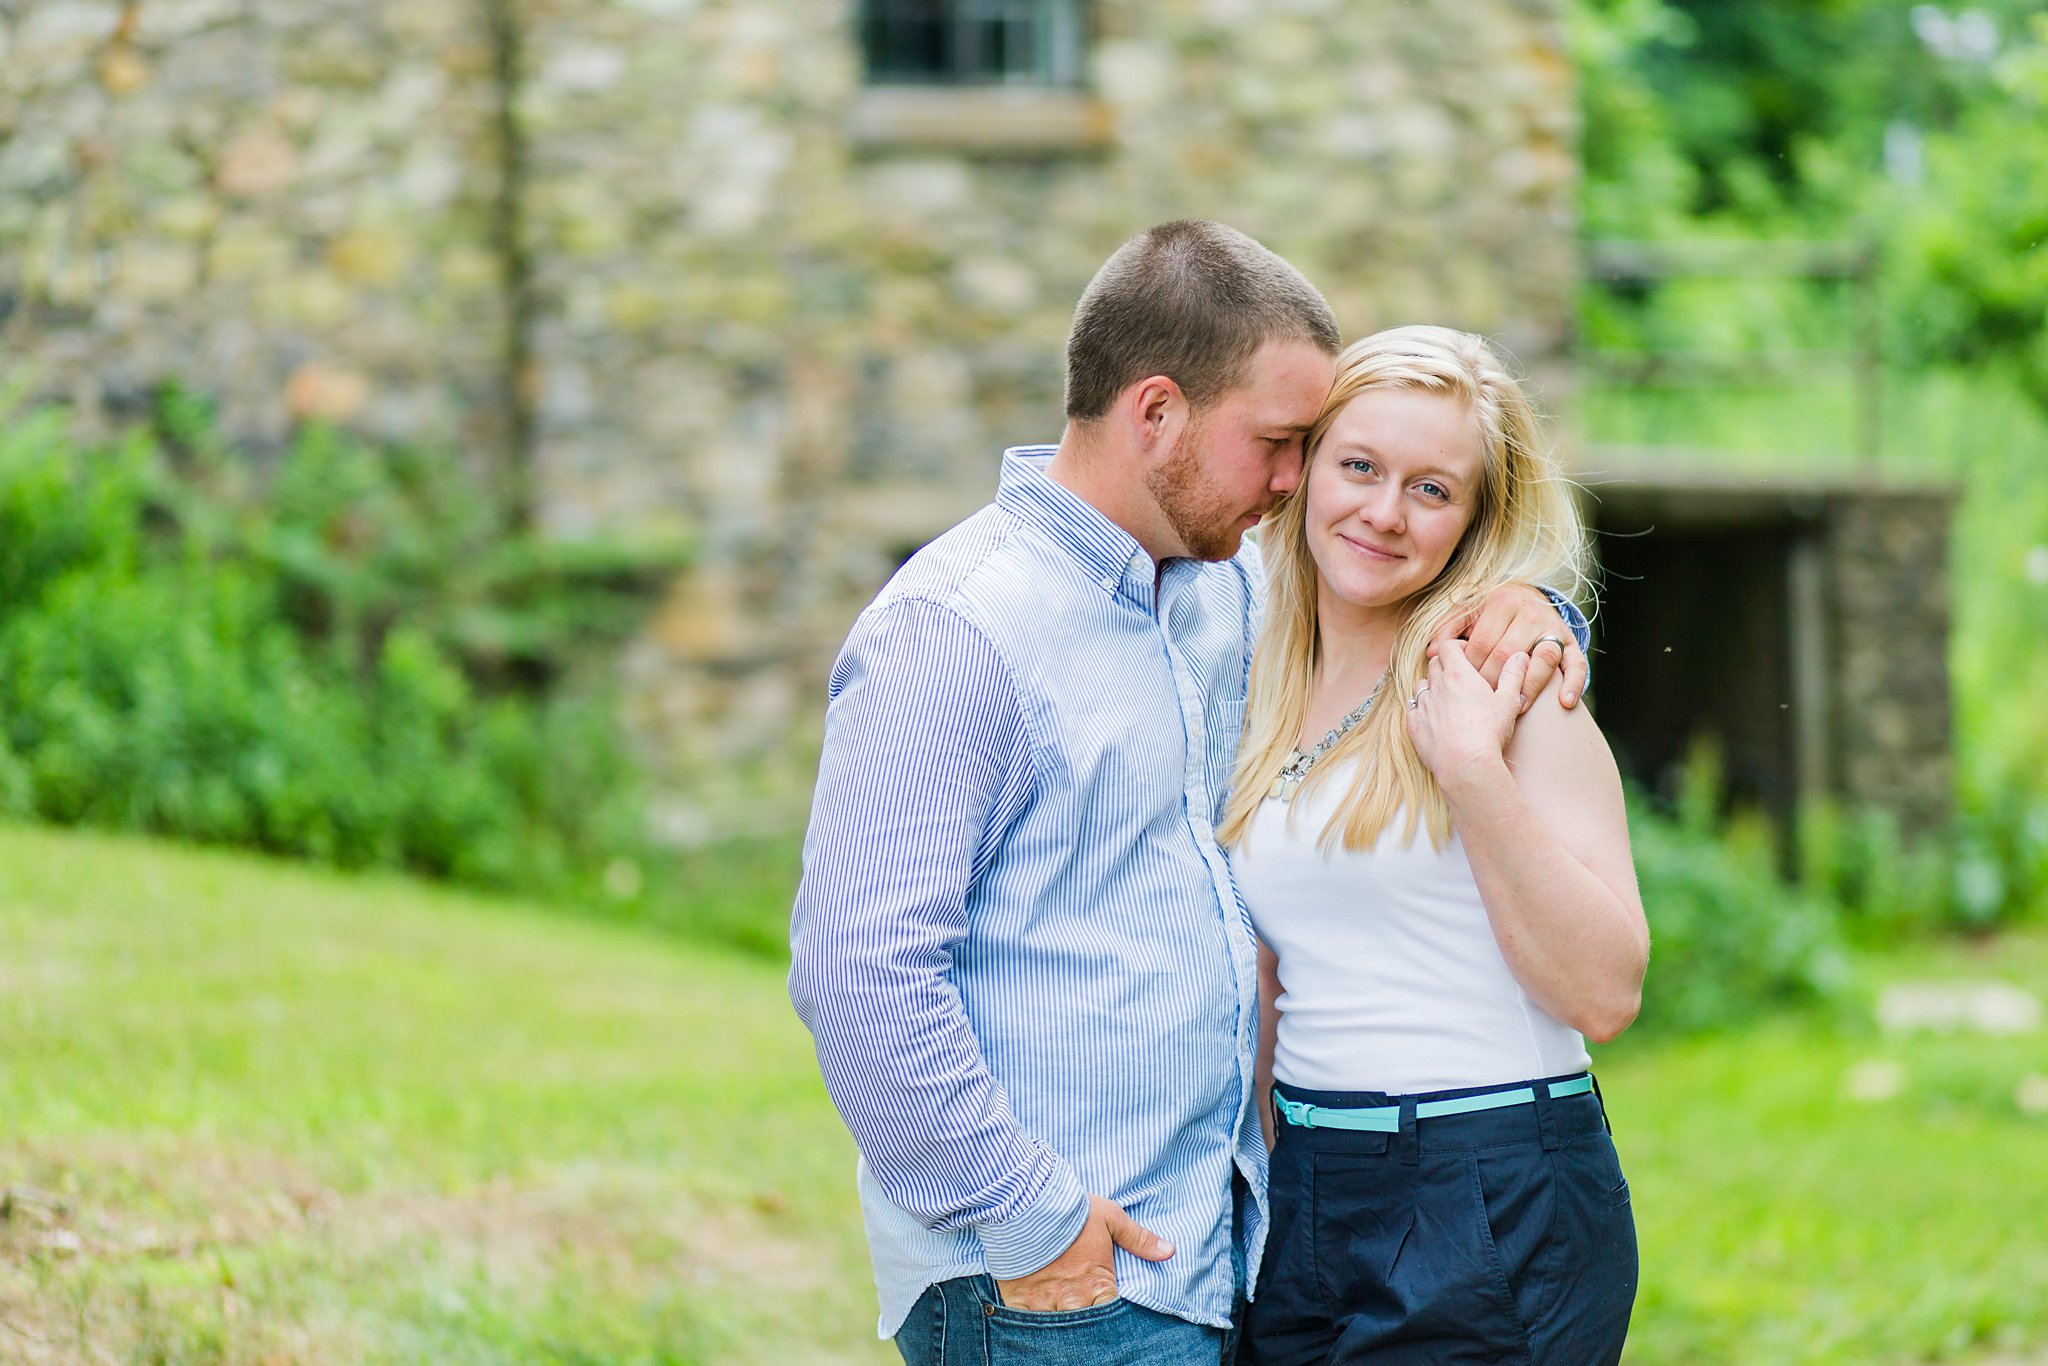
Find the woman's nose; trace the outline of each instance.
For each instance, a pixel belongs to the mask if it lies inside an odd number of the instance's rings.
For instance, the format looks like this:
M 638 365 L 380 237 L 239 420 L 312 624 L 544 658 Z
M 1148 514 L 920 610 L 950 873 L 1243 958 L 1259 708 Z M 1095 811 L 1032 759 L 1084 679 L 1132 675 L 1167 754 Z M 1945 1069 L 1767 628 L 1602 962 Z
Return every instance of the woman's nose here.
M 1403 510 L 1399 490 L 1390 487 L 1370 492 L 1360 510 L 1361 518 L 1376 529 L 1397 533 L 1402 528 Z

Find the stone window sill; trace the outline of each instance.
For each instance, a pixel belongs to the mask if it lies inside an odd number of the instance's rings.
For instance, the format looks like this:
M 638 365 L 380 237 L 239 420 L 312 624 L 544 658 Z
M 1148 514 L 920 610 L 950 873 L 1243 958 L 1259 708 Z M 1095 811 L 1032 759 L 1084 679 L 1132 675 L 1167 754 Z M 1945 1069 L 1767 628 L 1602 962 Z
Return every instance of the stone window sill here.
M 1092 94 L 1078 90 L 1024 87 L 950 87 L 878 86 L 863 89 L 853 107 L 847 128 L 852 142 L 863 149 L 922 148 L 975 152 L 1049 152 L 1098 150 L 1109 143 L 1114 132 L 1109 107 Z

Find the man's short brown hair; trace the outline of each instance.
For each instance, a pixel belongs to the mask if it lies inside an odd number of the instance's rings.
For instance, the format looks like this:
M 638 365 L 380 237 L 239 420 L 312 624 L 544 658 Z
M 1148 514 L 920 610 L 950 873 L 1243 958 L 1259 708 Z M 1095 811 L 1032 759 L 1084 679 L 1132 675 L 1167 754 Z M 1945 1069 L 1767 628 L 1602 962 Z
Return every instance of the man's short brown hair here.
M 1239 383 L 1254 353 L 1269 339 L 1302 339 L 1334 356 L 1342 344 L 1336 320 L 1323 296 L 1288 262 L 1239 231 L 1211 221 L 1185 218 L 1156 226 L 1127 241 L 1102 266 L 1081 296 L 1067 346 L 1066 418 L 1074 421 L 1103 417 L 1124 387 L 1155 374 L 1174 379 L 1193 406 L 1205 406 Z

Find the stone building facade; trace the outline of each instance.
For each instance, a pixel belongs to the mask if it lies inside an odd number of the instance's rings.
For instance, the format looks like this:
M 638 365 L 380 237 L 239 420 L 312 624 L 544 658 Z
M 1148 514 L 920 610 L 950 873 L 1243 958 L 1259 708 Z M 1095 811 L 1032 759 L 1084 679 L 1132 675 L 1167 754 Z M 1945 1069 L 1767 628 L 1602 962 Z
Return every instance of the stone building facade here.
M 1557 0 L 1053 0 L 1058 62 L 909 80 L 876 58 L 873 0 L 0 0 L 0 341 L 13 382 L 71 399 L 86 427 L 117 421 L 165 379 L 214 395 L 233 433 L 259 452 L 308 415 L 451 450 L 528 487 L 535 519 L 560 536 L 608 536 L 657 523 L 691 530 L 700 550 L 624 661 L 636 726 L 700 811 L 734 812 L 736 794 L 800 790 L 830 655 L 852 614 L 907 552 L 988 498 L 1003 445 L 1058 437 L 1062 346 L 1073 300 L 1099 261 L 1130 233 L 1169 216 L 1210 215 L 1246 229 L 1295 261 L 1324 288 L 1348 332 L 1425 318 L 1488 331 L 1543 375 L 1555 375 L 1567 345 L 1574 261 L 1575 102 Z M 1035 0 L 907 9 L 1031 15 Z
M 1789 829 L 1802 803 L 1828 797 L 1853 810 L 1880 809 L 1909 839 L 1941 835 L 1952 813 L 1951 692 L 1946 649 L 1950 623 L 1948 557 L 1954 491 L 1890 483 L 1877 477 L 1743 476 L 1669 459 L 1634 463 L 1598 451 L 1605 475 L 1587 509 L 1602 548 L 1606 581 L 1596 631 L 1594 704 L 1625 773 L 1649 789 L 1670 792 L 1693 744 L 1705 737 L 1717 744 L 1731 801 L 1763 810 Z

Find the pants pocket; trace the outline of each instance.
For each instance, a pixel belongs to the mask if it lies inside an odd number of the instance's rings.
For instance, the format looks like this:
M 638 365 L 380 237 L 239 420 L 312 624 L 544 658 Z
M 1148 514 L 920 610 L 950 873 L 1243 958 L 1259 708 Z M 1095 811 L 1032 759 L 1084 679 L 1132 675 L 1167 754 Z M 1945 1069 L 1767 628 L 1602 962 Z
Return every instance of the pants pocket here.
M 987 1366 L 1193 1366 L 1197 1361 L 1207 1366 L 1220 1358 L 1221 1333 L 1120 1300 L 1079 1310 L 1041 1313 L 1008 1308 L 992 1302 L 984 1305 L 983 1326 Z
M 1532 1245 L 1541 1240 L 1530 1236 L 1531 1226 L 1541 1227 L 1544 1199 L 1539 1182 L 1500 1183 L 1490 1193 L 1478 1153 L 1465 1156 L 1464 1165 L 1476 1228 L 1491 1276 L 1484 1295 L 1475 1297 L 1475 1318 L 1487 1324 L 1494 1348 L 1503 1353 L 1502 1360 L 1528 1362 L 1534 1356 L 1526 1311 L 1517 1289 L 1528 1282 Z M 1540 1148 L 1520 1144 L 1540 1157 Z
M 1540 1281 L 1541 1310 L 1530 1319 L 1540 1359 L 1589 1363 L 1593 1366 L 1619 1361 L 1637 1291 L 1639 1264 L 1629 1187 L 1608 1134 L 1599 1132 L 1577 1136 L 1551 1155 L 1553 1206 Z
M 1418 1168 L 1387 1160 L 1361 1166 L 1319 1157 L 1314 1178 L 1313 1245 L 1318 1286 L 1328 1304 L 1339 1357 L 1439 1363 L 1529 1363 L 1528 1341 L 1496 1247 L 1476 1164 L 1468 1153 L 1429 1154 Z
M 1015 1308 L 999 1304 L 989 1304 L 985 1315 L 992 1323 L 999 1322 L 1013 1323 L 1026 1328 L 1036 1328 L 1080 1326 L 1114 1315 L 1128 1306 L 1120 1297 L 1102 1304 L 1074 1310 L 1040 1311 Z
M 1389 1277 L 1415 1223 L 1414 1193 L 1409 1182 L 1398 1179 L 1399 1170 L 1387 1158 L 1318 1152 L 1313 1158 L 1307 1214 L 1306 1263 L 1322 1302 L 1332 1317 L 1381 1312 L 1392 1300 Z

